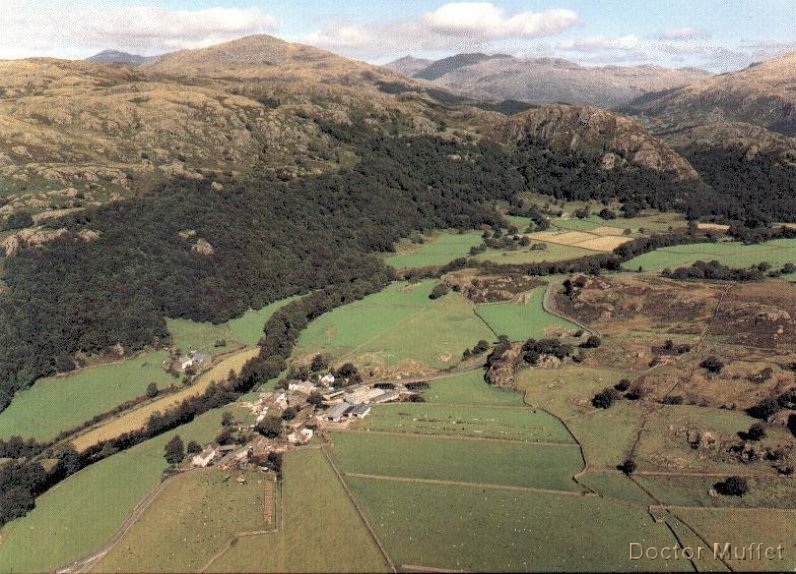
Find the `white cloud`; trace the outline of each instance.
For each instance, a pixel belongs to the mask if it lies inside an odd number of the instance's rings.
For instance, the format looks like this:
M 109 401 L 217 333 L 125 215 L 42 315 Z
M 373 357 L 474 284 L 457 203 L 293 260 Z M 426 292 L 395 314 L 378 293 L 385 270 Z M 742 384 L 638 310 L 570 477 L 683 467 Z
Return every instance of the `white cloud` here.
M 104 48 L 117 49 L 145 55 L 150 55 L 178 49 L 203 47 L 248 35 L 275 31 L 279 26 L 278 20 L 256 8 L 239 9 L 227 8 L 215 8 L 199 10 L 175 10 L 145 6 L 105 9 L 63 5 L 47 9 L 33 8 L 18 0 L 4 0 L 4 18 L 0 23 L 0 58 L 10 58 L 45 55 L 83 57 Z
M 656 37 L 660 40 L 671 41 L 686 41 L 702 39 L 709 37 L 709 35 L 704 29 L 693 27 L 680 27 L 682 28 L 667 29 Z
M 489 2 L 457 2 L 443 5 L 414 19 L 398 21 L 373 27 L 343 21 L 329 26 L 303 40 L 315 45 L 359 57 L 377 57 L 394 54 L 403 54 L 421 51 L 463 51 L 485 49 L 493 42 L 516 39 L 531 39 L 554 35 L 574 26 L 578 21 L 578 15 L 573 10 L 553 9 L 537 12 L 528 11 L 512 14 Z

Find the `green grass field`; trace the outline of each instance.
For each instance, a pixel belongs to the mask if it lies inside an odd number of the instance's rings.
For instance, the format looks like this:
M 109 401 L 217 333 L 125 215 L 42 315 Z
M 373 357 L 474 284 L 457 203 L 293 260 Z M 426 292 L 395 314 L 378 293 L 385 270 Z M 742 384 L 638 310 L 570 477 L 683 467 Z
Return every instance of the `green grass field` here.
M 793 544 L 796 539 L 796 511 L 769 509 L 749 509 L 745 510 L 729 509 L 694 509 L 692 510 L 677 510 L 676 516 L 698 532 L 708 542 L 706 554 L 712 554 L 714 544 L 719 544 L 720 553 L 727 543 L 737 547 L 748 546 L 752 543 L 763 543 L 763 548 L 783 546 L 782 559 L 777 558 L 760 560 L 753 557 L 742 560 L 729 559 L 729 564 L 734 570 L 745 571 L 793 571 L 796 567 L 796 549 Z
M 123 538 L 92 570 L 99 572 L 117 572 L 198 571 L 238 533 L 265 529 L 263 502 L 266 474 L 250 472 L 210 470 L 187 474 L 172 481 Z M 241 485 L 235 479 L 242 476 L 247 481 Z
M 522 395 L 516 391 L 492 387 L 485 382 L 482 370 L 478 369 L 469 372 L 435 380 L 429 381 L 430 388 L 421 392 L 428 404 L 460 403 L 486 405 L 523 406 Z
M 301 335 L 295 352 L 296 356 L 325 352 L 337 361 L 353 361 L 359 368 L 392 367 L 406 360 L 429 367 L 440 368 L 457 364 L 463 351 L 481 339 L 490 340 L 494 337 L 485 324 L 473 314 L 473 304 L 457 293 L 451 293 L 437 300 L 427 298 L 436 282 L 426 281 L 418 284 L 396 283 L 381 292 L 346 306 L 338 308 L 312 322 Z
M 641 266 L 644 271 L 658 272 L 665 268 L 673 269 L 684 266 L 689 266 L 698 260 L 707 261 L 716 260 L 729 267 L 744 268 L 763 262 L 768 262 L 776 269 L 787 263 L 796 263 L 796 239 L 779 239 L 765 243 L 752 245 L 745 245 L 734 242 L 707 243 L 690 245 L 682 245 L 664 248 L 639 256 L 630 260 L 623 265 L 625 269 L 634 270 Z
M 0 572 L 8 573 L 52 571 L 68 561 L 97 550 L 112 536 L 139 501 L 159 484 L 163 470 L 168 466 L 163 457 L 165 443 L 178 433 L 186 444 L 192 439 L 204 445 L 220 431 L 221 410 L 214 410 L 199 417 L 191 423 L 134 447 L 84 469 L 47 492 L 38 499 L 36 508 L 25 517 L 11 522 L 0 531 Z
M 408 483 L 349 477 L 347 481 L 395 563 L 456 570 L 497 572 L 502 571 L 543 572 L 547 571 L 690 570 L 690 564 L 671 561 L 628 561 L 629 542 L 638 542 L 646 545 L 671 546 L 678 543 L 663 524 L 655 524 L 646 510 L 595 497 L 588 497 L 492 490 L 475 487 Z
M 725 496 L 711 497 L 709 491 L 721 478 L 714 476 L 703 477 L 695 476 L 661 476 L 639 475 L 634 478 L 660 500 L 668 504 L 679 506 L 710 507 L 741 507 L 745 508 L 762 507 L 774 507 L 786 509 L 796 509 L 796 485 L 793 480 L 777 476 L 761 477 L 747 477 L 748 491 L 743 497 Z M 747 468 L 741 467 L 727 473 L 728 476 L 732 474 L 744 474 Z
M 469 256 L 469 249 L 482 243 L 482 231 L 473 231 L 463 234 L 448 232 L 439 233 L 428 239 L 422 245 L 418 245 L 402 242 L 398 247 L 399 252 L 386 258 L 385 263 L 392 267 L 400 269 L 443 265 L 457 258 Z
M 325 457 L 319 449 L 292 450 L 285 458 L 283 496 L 283 523 L 277 533 L 239 538 L 236 544 L 211 565 L 209 572 L 388 572 L 387 565 Z
M 630 453 L 638 431 L 642 423 L 644 412 L 640 406 L 629 401 L 618 401 L 609 409 L 601 409 L 578 416 L 569 420 L 568 424 L 571 430 L 582 444 L 585 457 L 590 468 L 607 468 L 612 469 L 623 462 Z
M 173 344 L 185 354 L 191 349 L 197 349 L 209 354 L 228 352 L 228 348 L 214 346 L 215 341 L 226 340 L 228 345 L 232 343 L 230 329 L 226 323 L 217 325 L 205 322 L 201 323 L 186 319 L 167 319 L 167 329 L 172 336 Z
M 229 321 L 227 325 L 232 339 L 235 341 L 248 346 L 256 346 L 263 334 L 263 329 L 265 324 L 276 311 L 300 297 L 296 296 L 280 300 L 270 304 L 258 310 L 250 310 L 246 312 L 240 317 Z
M 530 297 L 525 303 L 510 302 L 502 303 L 493 303 L 478 305 L 476 309 L 477 314 L 488 324 L 493 331 L 499 335 L 506 335 L 513 341 L 521 341 L 530 338 L 541 339 L 563 331 L 574 330 L 579 327 L 544 311 L 542 303 L 546 287 L 540 287 L 531 292 Z
M 579 492 L 583 490 L 570 478 L 583 467 L 579 449 L 568 446 L 550 446 L 430 437 L 371 435 L 364 433 L 334 433 L 334 454 L 342 470 L 346 472 L 415 479 L 425 479 L 537 488 Z
M 177 381 L 162 368 L 161 364 L 168 357 L 165 351 L 147 353 L 135 358 L 106 365 L 82 369 L 69 376 L 42 379 L 29 389 L 18 393 L 8 408 L 0 414 L 0 437 L 5 438 L 16 435 L 44 440 L 53 438 L 63 431 L 74 427 L 98 414 L 105 412 L 126 401 L 144 395 L 147 385 L 155 381 L 160 389 Z
M 377 405 L 373 407 L 371 415 L 360 421 L 352 428 L 385 431 L 491 438 L 529 442 L 552 442 L 566 444 L 573 444 L 573 439 L 564 426 L 557 419 L 542 411 L 533 412 L 526 408 L 507 408 L 503 407 L 439 405 L 420 403 L 404 403 L 391 405 Z
M 590 401 L 594 394 L 605 387 L 613 385 L 626 376 L 626 372 L 619 369 L 593 368 L 580 366 L 567 366 L 566 370 L 558 369 L 545 369 L 531 368 L 520 371 L 515 378 L 517 388 L 526 393 L 525 397 L 528 404 L 544 409 L 559 417 L 570 417 L 593 411 Z
M 633 503 L 645 507 L 657 503 L 649 496 L 636 484 L 629 478 L 623 474 L 619 473 L 595 472 L 587 472 L 579 477 L 579 482 L 587 486 L 597 492 L 604 497 L 616 499 L 628 503 Z

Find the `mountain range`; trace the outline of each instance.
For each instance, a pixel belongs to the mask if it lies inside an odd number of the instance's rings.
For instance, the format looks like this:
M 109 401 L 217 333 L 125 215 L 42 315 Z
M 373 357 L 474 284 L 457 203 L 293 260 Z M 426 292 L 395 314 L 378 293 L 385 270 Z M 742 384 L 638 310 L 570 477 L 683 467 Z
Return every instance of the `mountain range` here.
M 0 217 L 31 212 L 36 223 L 69 211 L 128 197 L 174 177 L 213 181 L 225 174 L 241 174 L 257 166 L 285 180 L 335 170 L 356 160 L 332 142 L 322 126 L 363 122 L 390 134 L 440 134 L 463 141 L 485 137 L 508 146 L 530 139 L 558 149 L 574 150 L 597 157 L 605 168 L 633 165 L 658 170 L 689 181 L 701 178 L 687 157 L 695 147 L 702 150 L 741 149 L 748 160 L 763 155 L 790 166 L 796 157 L 794 55 L 780 57 L 734 73 L 716 76 L 694 69 L 672 70 L 650 66 L 587 68 L 561 60 L 522 60 L 505 55 L 463 54 L 436 61 L 404 58 L 386 66 L 368 65 L 315 48 L 260 35 L 197 50 L 184 50 L 150 58 L 106 50 L 84 62 L 40 58 L 0 63 Z

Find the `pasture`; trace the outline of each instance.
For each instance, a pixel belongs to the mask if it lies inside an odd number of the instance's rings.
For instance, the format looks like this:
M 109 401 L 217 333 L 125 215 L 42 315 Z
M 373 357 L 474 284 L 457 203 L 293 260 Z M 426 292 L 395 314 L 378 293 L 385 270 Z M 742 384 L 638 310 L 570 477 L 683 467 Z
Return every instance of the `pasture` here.
M 217 325 L 207 322 L 197 322 L 186 319 L 167 319 L 167 328 L 172 337 L 172 344 L 178 348 L 186 355 L 190 349 L 200 350 L 205 353 L 210 354 L 224 353 L 230 350 L 225 347 L 216 347 L 215 342 L 225 340 L 231 345 L 229 327 L 226 323 Z
M 796 486 L 790 478 L 778 476 L 746 476 L 747 474 L 756 472 L 754 468 L 738 467 L 727 475 L 735 474 L 745 475 L 748 485 L 748 491 L 743 497 L 723 496 L 714 497 L 708 493 L 716 482 L 721 480 L 720 476 L 637 475 L 635 479 L 658 499 L 668 504 L 679 506 L 708 507 L 737 507 L 742 508 L 769 507 L 796 510 Z
M 125 433 L 137 430 L 144 427 L 153 413 L 162 412 L 179 404 L 187 398 L 200 395 L 213 383 L 224 382 L 231 370 L 238 372 L 245 362 L 259 353 L 259 348 L 241 350 L 224 359 L 197 378 L 193 385 L 175 393 L 163 397 L 112 419 L 75 437 L 71 442 L 78 451 L 82 451 L 94 444 L 117 437 Z
M 518 372 L 515 378 L 517 388 L 525 393 L 525 402 L 535 407 L 544 409 L 557 416 L 566 418 L 593 411 L 590 401 L 594 395 L 605 387 L 613 385 L 626 376 L 627 372 L 619 369 L 595 368 L 571 365 L 566 370 L 533 368 L 525 369 Z
M 796 239 L 778 239 L 764 243 L 749 245 L 733 242 L 706 243 L 668 247 L 638 256 L 624 263 L 623 268 L 634 271 L 640 267 L 645 271 L 658 272 L 665 268 L 674 269 L 678 267 L 689 266 L 699 260 L 707 262 L 713 260 L 730 267 L 745 268 L 763 262 L 768 262 L 776 269 L 787 263 L 796 264 Z
M 644 415 L 643 406 L 625 400 L 617 401 L 610 409 L 597 409 L 568 420 L 568 425 L 580 442 L 589 468 L 602 468 L 613 469 L 624 461 L 630 453 L 638 431 L 642 424 Z
M 573 439 L 566 429 L 557 419 L 542 411 L 533 412 L 529 409 L 521 406 L 517 408 L 461 405 L 437 405 L 421 403 L 374 405 L 371 415 L 359 421 L 351 428 L 367 430 L 490 438 L 528 442 L 551 442 L 565 444 L 573 444 Z
M 457 258 L 469 256 L 469 249 L 482 243 L 482 231 L 473 231 L 462 234 L 451 232 L 445 232 L 439 233 L 425 240 L 424 244 L 413 244 L 405 240 L 398 244 L 397 253 L 386 258 L 385 263 L 390 266 L 399 269 L 426 267 L 443 265 Z
M 690 564 L 672 561 L 628 561 L 629 542 L 639 542 L 646 545 L 673 546 L 677 542 L 664 524 L 655 524 L 646 509 L 594 497 L 488 489 L 464 485 L 417 484 L 355 477 L 345 479 L 396 564 L 469 571 L 543 571 L 690 570 Z
M 241 317 L 230 320 L 227 324 L 232 340 L 247 346 L 256 346 L 263 335 L 263 329 L 265 324 L 277 310 L 294 301 L 301 298 L 297 296 L 280 300 L 270 304 L 258 310 L 250 310 L 245 312 Z
M 7 524 L 0 532 L 0 571 L 9 573 L 53 571 L 63 564 L 82 555 L 97 551 L 113 535 L 140 500 L 159 484 L 163 470 L 168 466 L 164 459 L 164 445 L 178 433 L 186 444 L 192 439 L 204 445 L 212 440 L 220 429 L 222 410 L 216 410 L 198 417 L 192 422 L 90 466 L 70 477 L 38 498 L 35 509 L 26 516 Z M 230 408 L 238 416 L 243 411 Z
M 68 375 L 45 378 L 38 381 L 29 389 L 17 393 L 9 407 L 0 414 L 0 438 L 8 438 L 14 435 L 41 440 L 50 440 L 63 431 L 73 428 L 97 415 L 108 411 L 122 403 L 144 395 L 149 382 L 155 382 L 161 389 L 178 382 L 162 368 L 162 363 L 167 357 L 165 350 L 143 354 L 133 358 L 108 364 L 85 368 Z
M 282 492 L 282 518 L 278 532 L 238 538 L 236 543 L 209 566 L 208 572 L 388 572 L 387 564 L 321 450 L 309 448 L 292 451 L 285 457 L 284 468 L 285 477 Z
M 538 339 L 554 336 L 555 334 L 578 329 L 576 325 L 548 313 L 543 308 L 542 304 L 546 287 L 542 287 L 534 290 L 520 301 L 513 301 L 502 303 L 491 303 L 476 306 L 476 314 L 483 319 L 492 330 L 499 335 L 507 335 L 511 341 L 522 341 L 532 338 Z
M 743 412 L 689 405 L 669 405 L 657 409 L 654 416 L 648 417 L 636 449 L 636 459 L 640 470 L 671 470 L 671 466 L 684 471 L 705 471 L 733 473 L 739 471 L 738 464 L 721 456 L 719 445 L 728 442 L 740 442 L 738 431 L 746 431 L 755 420 Z M 713 449 L 713 456 L 702 456 L 688 443 L 688 432 L 692 430 L 700 434 L 707 432 L 712 435 L 716 443 Z M 772 429 L 766 438 L 760 441 L 761 446 L 777 446 L 785 436 Z
M 376 376 L 408 364 L 414 369 L 439 369 L 458 364 L 465 348 L 471 347 L 480 339 L 492 340 L 493 334 L 473 312 L 474 305 L 456 292 L 434 300 L 428 298 L 435 281 L 424 281 L 417 284 L 397 283 L 380 292 L 348 305 L 335 309 L 312 322 L 300 336 L 294 356 L 300 357 L 321 352 L 329 354 L 335 362 L 352 361 L 362 370 L 373 371 Z
M 135 524 L 93 569 L 98 572 L 113 572 L 198 571 L 239 532 L 261 531 L 266 528 L 263 509 L 265 482 L 274 480 L 263 473 L 213 470 L 194 471 L 171 480 Z M 247 482 L 242 484 L 236 481 L 240 476 Z
M 430 388 L 421 392 L 424 398 L 430 405 L 452 403 L 461 404 L 523 406 L 522 395 L 516 391 L 492 387 L 485 382 L 483 372 L 480 368 L 466 373 L 429 381 Z
M 343 432 L 333 434 L 334 449 L 333 453 L 343 472 L 399 478 L 446 481 L 582 492 L 581 488 L 571 477 L 582 469 L 583 464 L 579 449 L 569 446 L 530 445 L 518 442 L 501 442 L 433 437 L 406 436 Z
M 700 534 L 708 542 L 707 551 L 712 556 L 713 544 L 718 544 L 721 552 L 727 543 L 739 548 L 743 546 L 749 547 L 750 543 L 763 543 L 763 547 L 783 547 L 782 559 L 759 559 L 728 560 L 729 565 L 735 570 L 750 571 L 793 571 L 796 566 L 796 548 L 793 543 L 796 538 L 796 511 L 788 510 L 765 509 L 679 509 L 676 512 L 677 517 Z

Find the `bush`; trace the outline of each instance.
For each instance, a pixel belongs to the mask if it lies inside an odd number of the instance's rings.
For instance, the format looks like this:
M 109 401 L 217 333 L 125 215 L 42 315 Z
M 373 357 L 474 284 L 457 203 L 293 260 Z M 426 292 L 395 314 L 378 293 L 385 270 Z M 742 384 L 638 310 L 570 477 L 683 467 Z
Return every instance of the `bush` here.
M 705 368 L 709 372 L 715 374 L 720 373 L 724 365 L 718 358 L 714 356 L 710 356 L 705 359 L 700 363 L 700 367 Z
M 585 342 L 580 345 L 581 348 L 596 348 L 600 347 L 601 343 L 601 338 L 595 335 L 591 335 Z
M 731 476 L 724 480 L 716 483 L 714 485 L 715 490 L 721 495 L 726 496 L 738 496 L 740 497 L 747 493 L 748 489 L 747 481 L 743 477 L 735 476 Z
M 636 462 L 632 458 L 628 458 L 619 465 L 618 464 L 617 469 L 624 473 L 626 475 L 630 475 L 636 470 L 637 466 Z
M 627 391 L 630 385 L 630 380 L 626 378 L 619 380 L 619 382 L 615 385 L 614 384 L 614 389 L 618 391 L 623 392 Z
M 604 409 L 610 408 L 616 400 L 620 398 L 619 392 L 612 388 L 605 388 L 594 396 L 591 402 L 594 407 Z
M 434 287 L 428 297 L 433 300 L 437 299 L 447 294 L 449 290 L 449 286 L 443 283 L 437 283 Z

